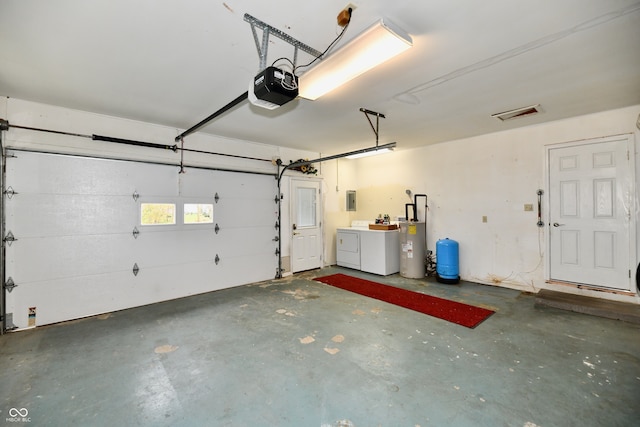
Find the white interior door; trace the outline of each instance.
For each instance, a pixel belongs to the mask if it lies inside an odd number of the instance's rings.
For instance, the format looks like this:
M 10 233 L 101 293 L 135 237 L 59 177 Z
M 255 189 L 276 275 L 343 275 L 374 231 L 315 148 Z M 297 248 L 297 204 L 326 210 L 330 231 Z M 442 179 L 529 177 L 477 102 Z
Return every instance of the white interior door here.
M 320 190 L 320 181 L 291 179 L 291 188 L 292 201 L 291 206 L 291 269 L 293 273 L 322 267 L 322 257 L 323 237 L 321 223 L 322 216 Z
M 619 136 L 563 147 L 549 148 L 549 245 L 549 271 L 551 280 L 591 285 L 597 287 L 629 291 L 632 287 L 632 265 L 635 261 L 635 224 L 632 219 L 634 186 L 633 164 L 629 153 L 633 153 L 631 136 Z

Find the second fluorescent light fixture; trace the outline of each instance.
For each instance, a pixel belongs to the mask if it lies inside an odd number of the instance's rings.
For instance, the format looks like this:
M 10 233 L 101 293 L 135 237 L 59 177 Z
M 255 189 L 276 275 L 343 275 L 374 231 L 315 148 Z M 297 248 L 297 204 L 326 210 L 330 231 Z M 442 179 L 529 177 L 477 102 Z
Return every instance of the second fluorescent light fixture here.
M 393 152 L 396 145 L 395 141 L 392 143 L 386 144 L 382 146 L 378 146 L 367 149 L 359 150 L 361 151 L 346 156 L 347 159 L 355 159 L 365 157 Z
M 365 30 L 344 46 L 302 75 L 299 80 L 299 96 L 310 100 L 314 100 L 380 64 L 392 58 L 413 46 L 412 37 L 387 19 L 381 19 L 377 23 Z

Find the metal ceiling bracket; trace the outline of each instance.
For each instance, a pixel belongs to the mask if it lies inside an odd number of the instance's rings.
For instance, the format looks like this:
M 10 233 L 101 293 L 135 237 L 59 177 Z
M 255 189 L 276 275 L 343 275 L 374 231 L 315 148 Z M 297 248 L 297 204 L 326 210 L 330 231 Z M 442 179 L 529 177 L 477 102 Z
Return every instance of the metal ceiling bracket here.
M 364 113 L 371 126 L 376 138 L 376 147 L 378 146 L 379 134 L 379 118 L 386 118 L 385 115 L 380 113 L 369 110 L 364 108 L 360 108 L 360 111 Z M 376 117 L 376 123 L 375 128 L 371 120 L 370 115 L 372 115 Z
M 218 265 L 220 261 L 220 258 L 218 254 L 216 254 L 214 261 L 216 265 Z
M 220 228 L 218 224 L 216 222 L 214 229 L 215 233 L 218 234 L 220 230 Z
M 4 238 L 3 241 L 7 243 L 8 246 L 11 246 L 12 243 L 18 240 L 12 233 L 10 230 Z
M 134 227 L 132 234 L 135 239 L 137 239 L 140 233 L 140 231 L 136 228 L 138 227 Z
M 4 289 L 8 292 L 11 293 L 14 288 L 18 287 L 13 280 L 12 277 L 9 277 L 5 283 L 4 285 Z
M 135 277 L 136 276 L 137 276 L 140 270 L 138 265 L 136 264 L 138 263 L 134 263 L 134 265 L 132 271 Z
M 136 191 L 134 191 L 133 196 L 132 194 L 133 200 L 137 202 L 137 200 L 138 200 L 140 196 L 138 192 Z
M 14 196 L 12 195 L 20 194 L 14 190 L 10 185 L 4 192 L 5 196 L 6 194 L 9 200 L 10 199 Z
M 250 23 L 252 32 L 260 60 L 259 63 L 259 71 L 266 69 L 269 38 L 270 35 L 274 35 L 294 47 L 293 66 L 296 67 L 297 55 L 298 49 L 303 51 L 317 58 L 322 56 L 322 53 L 301 42 L 287 34 L 256 18 L 245 12 L 244 19 L 246 22 Z M 260 42 L 256 31 L 256 27 L 262 29 L 262 40 Z

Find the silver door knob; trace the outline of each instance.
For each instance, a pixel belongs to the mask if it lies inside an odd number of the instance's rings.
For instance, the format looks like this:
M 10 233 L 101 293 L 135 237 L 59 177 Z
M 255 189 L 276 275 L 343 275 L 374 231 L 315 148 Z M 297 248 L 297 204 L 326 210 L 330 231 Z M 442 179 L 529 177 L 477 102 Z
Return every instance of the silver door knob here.
M 554 221 L 553 226 L 556 227 L 564 226 L 566 224 L 560 224 L 556 222 L 555 223 Z

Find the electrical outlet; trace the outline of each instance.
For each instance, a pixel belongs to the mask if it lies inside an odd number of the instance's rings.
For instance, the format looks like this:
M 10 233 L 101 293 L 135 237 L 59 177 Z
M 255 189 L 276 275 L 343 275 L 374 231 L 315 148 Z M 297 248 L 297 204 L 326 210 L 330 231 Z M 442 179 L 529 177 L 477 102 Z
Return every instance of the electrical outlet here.
M 524 204 L 524 211 L 533 211 L 533 204 Z
M 337 24 L 341 27 L 345 27 L 350 21 L 353 12 L 356 8 L 356 7 L 353 3 L 349 3 L 341 10 L 337 16 Z M 351 10 L 351 12 L 348 11 Z
M 348 3 L 344 8 L 343 10 L 348 10 L 350 7 L 352 10 L 352 11 L 356 9 L 358 7 L 353 3 Z
M 482 221 L 483 223 L 487 223 L 487 216 L 482 216 Z

